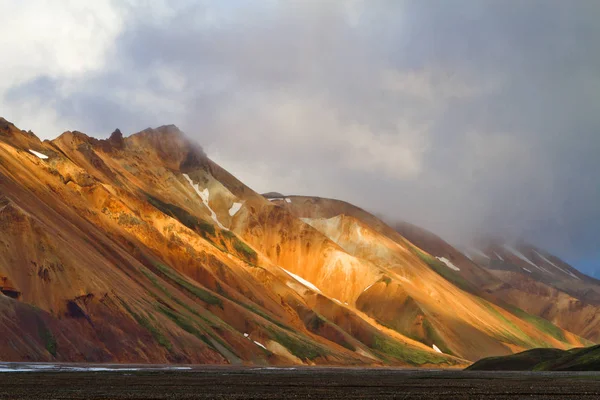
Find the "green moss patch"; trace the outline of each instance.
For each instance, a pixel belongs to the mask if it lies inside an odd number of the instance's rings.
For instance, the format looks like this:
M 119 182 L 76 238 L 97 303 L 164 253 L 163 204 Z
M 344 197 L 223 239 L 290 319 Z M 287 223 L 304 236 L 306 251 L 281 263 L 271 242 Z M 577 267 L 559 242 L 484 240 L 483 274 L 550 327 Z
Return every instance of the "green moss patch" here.
M 431 344 L 435 344 L 444 354 L 454 355 L 452 351 L 448 348 L 445 342 L 441 337 L 435 328 L 427 318 L 423 320 L 423 328 L 425 337 Z
M 383 276 L 380 280 L 379 282 L 382 282 L 386 284 L 386 286 L 390 284 L 392 282 L 390 277 L 386 276 Z
M 256 263 L 257 259 L 257 253 L 245 243 L 238 238 L 236 237 L 233 241 L 233 245 L 234 249 L 248 261 L 252 263 Z
M 206 239 L 210 239 L 215 236 L 216 232 L 215 226 L 194 216 L 182 208 L 172 204 L 164 202 L 157 198 L 147 194 L 147 198 L 150 204 L 165 214 L 174 218 L 181 222 L 182 224 L 198 233 Z
M 155 266 L 158 270 L 168 278 L 184 289 L 188 292 L 207 304 L 215 305 L 223 309 L 223 304 L 222 300 L 218 297 L 212 294 L 207 290 L 203 289 L 192 284 L 186 280 L 177 272 L 171 268 L 159 263 L 156 263 Z
M 145 328 L 160 345 L 170 351 L 172 349 L 172 345 L 170 341 L 152 324 L 148 318 L 142 315 L 135 312 L 130 308 L 128 304 L 121 300 L 121 303 L 128 312 L 135 320 L 138 324 Z
M 452 270 L 436 258 L 429 255 L 419 250 L 418 248 L 411 246 L 412 251 L 425 263 L 434 271 L 445 279 L 461 289 L 472 294 L 476 294 L 480 291 L 464 278 L 456 271 Z
M 256 252 L 236 235 L 232 231 L 226 230 L 221 230 L 221 234 L 223 238 L 227 240 L 240 257 L 249 263 L 253 264 L 257 262 L 258 256 Z M 222 240 L 223 245 L 226 246 L 225 241 Z
M 178 326 L 185 331 L 193 335 L 204 342 L 210 347 L 213 347 L 206 334 L 200 331 L 194 323 L 188 318 L 168 308 L 161 305 L 157 305 L 157 309 L 166 316 Z
M 327 352 L 322 348 L 308 341 L 286 333 L 280 330 L 274 329 L 268 329 L 270 332 L 274 340 L 285 347 L 295 356 L 303 360 L 312 360 L 327 355 Z
M 55 337 L 50 329 L 49 329 L 41 318 L 38 321 L 38 333 L 41 340 L 45 348 L 52 356 L 56 356 L 57 352 L 57 342 Z
M 258 256 L 256 252 L 244 242 L 237 237 L 233 232 L 224 229 L 217 231 L 214 225 L 194 216 L 182 208 L 170 203 L 165 202 L 148 194 L 146 194 L 149 203 L 162 212 L 176 219 L 184 225 L 212 243 L 222 251 L 227 252 L 227 246 L 226 242 L 229 242 L 231 246 L 237 253 L 240 257 L 250 263 L 256 263 Z M 219 240 L 219 234 L 221 237 Z
M 391 357 L 408 363 L 412 365 L 418 366 L 426 364 L 449 364 L 449 359 L 431 352 L 424 351 L 395 341 L 394 340 L 380 335 L 376 335 L 371 347 L 378 352 L 385 358 Z
M 478 299 L 481 304 L 485 307 L 500 320 L 503 322 L 504 327 L 502 327 L 501 332 L 496 335 L 498 339 L 507 343 L 511 343 L 516 344 L 522 347 L 548 347 L 548 344 L 540 340 L 530 337 L 511 321 L 508 319 L 486 300 Z M 505 328 L 510 326 L 511 330 Z
M 521 319 L 530 323 L 536 327 L 539 330 L 549 335 L 562 342 L 568 342 L 564 334 L 564 331 L 547 320 L 543 318 L 529 314 L 521 309 L 516 307 L 508 307 L 508 311 Z

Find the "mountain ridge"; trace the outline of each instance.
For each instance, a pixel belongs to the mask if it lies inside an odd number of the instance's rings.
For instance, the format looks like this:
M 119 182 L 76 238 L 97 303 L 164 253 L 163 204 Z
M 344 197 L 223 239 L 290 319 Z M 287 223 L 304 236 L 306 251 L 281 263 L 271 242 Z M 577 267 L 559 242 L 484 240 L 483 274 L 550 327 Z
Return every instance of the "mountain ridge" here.
M 402 365 L 460 367 L 487 355 L 502 355 L 542 345 L 566 348 L 589 343 L 579 336 L 507 309 L 467 289 L 490 271 L 474 263 L 472 277 L 460 274 L 371 214 L 346 202 L 298 196 L 265 199 L 214 162 L 173 124 L 146 130 L 125 137 L 117 130 L 107 139 L 95 139 L 74 130 L 44 142 L 6 122 L 0 125 L 0 188 L 5 206 L 0 205 L 0 278 L 18 297 L 0 296 L 3 306 L 31 322 L 0 322 L 0 332 L 30 338 L 30 342 L 0 343 L 0 357 L 7 360 L 256 364 Z

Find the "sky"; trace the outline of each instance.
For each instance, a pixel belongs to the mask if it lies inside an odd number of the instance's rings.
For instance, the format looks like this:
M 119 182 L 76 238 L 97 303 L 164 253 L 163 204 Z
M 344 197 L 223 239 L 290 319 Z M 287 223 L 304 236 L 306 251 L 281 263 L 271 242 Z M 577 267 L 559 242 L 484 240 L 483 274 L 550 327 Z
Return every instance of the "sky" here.
M 94 1 L 0 0 L 0 54 L 0 115 L 48 140 L 67 130 L 78 130 L 96 137 L 106 137 L 117 127 L 127 134 L 166 124 L 175 124 L 203 146 L 209 156 L 255 190 L 341 198 L 391 220 L 404 220 L 419 224 L 457 245 L 490 234 L 527 240 L 563 257 L 587 273 L 600 272 L 600 27 L 600 2 L 592 0 L 410 0 L 240 0 L 206 1 L 98 0 Z

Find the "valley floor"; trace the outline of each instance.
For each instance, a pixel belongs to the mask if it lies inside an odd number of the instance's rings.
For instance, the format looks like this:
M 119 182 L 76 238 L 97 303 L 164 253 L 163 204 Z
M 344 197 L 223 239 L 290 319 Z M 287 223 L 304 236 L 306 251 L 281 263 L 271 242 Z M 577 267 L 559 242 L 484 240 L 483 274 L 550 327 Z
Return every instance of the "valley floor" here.
M 487 372 L 423 370 L 337 368 L 204 367 L 192 367 L 187 370 L 174 370 L 159 366 L 152 370 L 136 370 L 137 366 L 128 366 L 126 370 L 97 371 L 98 366 L 91 366 L 92 370 L 67 371 L 63 368 L 61 373 L 47 366 L 44 372 L 10 372 L 0 373 L 0 398 L 15 399 L 224 399 L 473 399 L 591 399 L 600 397 L 600 373 L 594 372 L 570 373 L 537 373 Z M 9 368 L 24 369 L 26 365 L 13 365 Z M 80 365 L 76 368 L 86 369 Z

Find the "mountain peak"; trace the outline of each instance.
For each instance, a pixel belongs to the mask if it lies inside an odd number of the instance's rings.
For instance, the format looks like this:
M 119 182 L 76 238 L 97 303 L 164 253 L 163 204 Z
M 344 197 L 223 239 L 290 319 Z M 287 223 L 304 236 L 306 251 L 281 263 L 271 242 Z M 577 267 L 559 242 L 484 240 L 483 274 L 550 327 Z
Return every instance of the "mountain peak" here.
M 119 128 L 115 129 L 111 134 L 109 140 L 114 138 L 117 139 L 122 139 L 123 137 L 123 135 Z
M 185 134 L 174 124 L 169 124 L 167 125 L 163 125 L 156 128 L 155 130 L 162 133 L 163 132 L 166 134 L 178 135 L 185 136 Z
M 97 145 L 100 141 L 82 132 L 74 130 L 76 131 L 65 131 L 55 139 L 51 141 L 55 143 L 60 143 L 67 144 L 71 147 L 76 147 L 82 145 Z
M 202 147 L 193 141 L 182 131 L 174 124 L 160 126 L 156 128 L 148 128 L 127 138 L 126 140 L 135 143 L 136 146 L 152 148 L 161 159 L 171 168 L 185 170 L 187 171 L 204 166 L 206 155 Z
M 13 146 L 23 149 L 39 146 L 42 143 L 32 131 L 28 131 L 22 130 L 17 127 L 11 122 L 4 118 L 0 117 L 0 138 Z
M 177 126 L 173 124 L 164 125 L 154 128 L 149 127 L 140 132 L 133 135 L 132 136 L 138 135 L 154 137 L 167 137 L 186 138 L 185 133 L 180 130 Z
M 17 129 L 14 124 L 7 120 L 2 117 L 0 117 L 0 135 L 6 135 Z
M 18 133 L 24 133 L 32 135 L 32 133 L 31 132 L 27 132 L 19 129 L 11 122 L 2 117 L 0 117 L 0 134 L 5 134 L 3 135 Z
M 273 191 L 269 192 L 267 192 L 262 194 L 262 196 L 268 199 L 277 198 L 283 198 L 285 197 L 282 193 Z
M 114 147 L 121 148 L 122 148 L 124 144 L 124 140 L 122 132 L 118 128 L 114 131 L 113 131 L 108 140 L 107 140 L 110 145 Z

